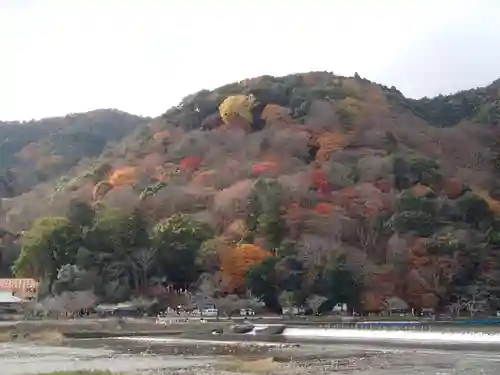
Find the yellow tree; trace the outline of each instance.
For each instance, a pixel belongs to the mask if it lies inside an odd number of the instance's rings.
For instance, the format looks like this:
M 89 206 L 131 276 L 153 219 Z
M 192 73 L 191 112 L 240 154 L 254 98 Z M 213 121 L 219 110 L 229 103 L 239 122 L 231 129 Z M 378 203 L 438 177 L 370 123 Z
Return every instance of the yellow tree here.
M 254 95 L 234 95 L 228 97 L 220 104 L 219 109 L 220 115 L 225 124 L 229 124 L 234 117 L 238 116 L 244 119 L 249 123 L 253 121 L 252 108 L 257 104 Z

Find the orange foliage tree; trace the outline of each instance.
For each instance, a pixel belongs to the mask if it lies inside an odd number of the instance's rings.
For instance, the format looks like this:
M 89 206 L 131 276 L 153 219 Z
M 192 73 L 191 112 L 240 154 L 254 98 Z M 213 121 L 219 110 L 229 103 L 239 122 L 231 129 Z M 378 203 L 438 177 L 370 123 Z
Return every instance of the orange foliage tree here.
M 159 140 L 162 141 L 167 139 L 170 138 L 170 133 L 167 131 L 162 131 L 154 134 L 153 137 L 155 140 Z
M 127 167 L 120 168 L 113 173 L 110 177 L 108 182 L 114 186 L 124 186 L 133 184 L 136 180 L 136 168 L 127 166 Z
M 253 244 L 240 244 L 234 248 L 224 252 L 221 257 L 221 264 L 222 282 L 226 291 L 229 292 L 242 292 L 244 288 L 244 280 L 246 272 L 253 266 L 259 263 L 270 255 L 269 253 L 260 247 Z
M 268 104 L 264 109 L 260 117 L 267 122 L 265 123 L 269 125 L 271 124 L 278 125 L 288 125 L 293 124 L 293 120 L 289 113 L 290 111 L 289 109 L 275 104 Z
M 335 132 L 326 132 L 321 135 L 317 138 L 317 142 L 320 147 L 316 156 L 316 161 L 327 161 L 331 153 L 342 149 L 346 145 L 347 139 L 347 135 L 339 131 Z
M 434 193 L 433 189 L 428 186 L 418 183 L 410 188 L 411 192 L 417 197 L 423 197 L 429 194 L 433 194 Z
M 477 187 L 473 187 L 473 192 L 478 196 L 484 200 L 487 204 L 490 210 L 496 215 L 500 215 L 500 201 L 497 200 L 492 198 L 488 192 L 482 189 Z

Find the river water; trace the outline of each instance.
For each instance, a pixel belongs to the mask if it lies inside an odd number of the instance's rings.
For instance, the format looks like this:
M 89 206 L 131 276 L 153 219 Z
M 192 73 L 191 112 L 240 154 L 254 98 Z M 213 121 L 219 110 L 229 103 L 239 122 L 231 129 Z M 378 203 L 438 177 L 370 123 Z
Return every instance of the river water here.
M 203 369 L 193 370 L 193 374 L 219 374 L 223 372 L 206 370 L 221 358 L 262 358 L 271 356 L 284 361 L 290 361 L 295 364 L 275 373 L 281 375 L 312 374 L 409 375 L 417 374 L 424 375 L 500 375 L 500 332 L 473 332 L 469 331 L 453 332 L 426 332 L 395 330 L 320 329 L 316 328 L 288 328 L 282 336 L 273 338 L 272 342 L 259 339 L 257 331 L 245 336 L 245 340 L 228 339 L 208 336 L 203 339 L 170 337 L 134 337 L 92 340 L 77 340 L 69 346 L 47 346 L 9 343 L 0 345 L 0 375 L 22 375 L 61 370 L 98 369 L 123 372 L 139 370 L 162 369 L 160 373 L 174 374 L 173 369 L 189 368 L 200 365 Z

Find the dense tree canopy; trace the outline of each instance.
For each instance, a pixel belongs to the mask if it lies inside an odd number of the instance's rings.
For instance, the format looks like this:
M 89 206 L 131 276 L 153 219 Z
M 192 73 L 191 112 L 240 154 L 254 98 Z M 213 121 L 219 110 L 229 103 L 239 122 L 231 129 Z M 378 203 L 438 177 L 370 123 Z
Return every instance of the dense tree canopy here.
M 74 262 L 80 243 L 77 230 L 68 219 L 61 217 L 42 217 L 34 222 L 31 228 L 23 235 L 21 253 L 14 265 L 14 273 L 19 276 L 29 276 L 37 278 L 48 278 L 51 280 L 55 279 L 60 265 L 68 264 Z
M 46 283 L 45 293 L 93 293 L 102 301 L 122 301 L 140 296 L 165 295 L 173 288 L 188 289 L 228 311 L 247 300 L 249 292 L 275 311 L 287 306 L 308 306 L 315 314 L 340 303 L 364 312 L 383 310 L 395 298 L 403 299 L 410 307 L 443 309 L 457 303 L 481 299 L 483 308 L 496 309 L 500 276 L 500 174 L 498 144 L 498 85 L 430 99 L 408 100 L 398 91 L 358 77 L 340 77 L 324 71 L 280 77 L 264 76 L 233 83 L 211 91 L 204 90 L 184 98 L 182 102 L 145 126 L 136 126 L 141 119 L 121 113 L 98 112 L 40 121 L 42 126 L 0 123 L 0 197 L 0 230 L 1 272 L 6 276 L 11 266 L 16 275 L 36 278 Z

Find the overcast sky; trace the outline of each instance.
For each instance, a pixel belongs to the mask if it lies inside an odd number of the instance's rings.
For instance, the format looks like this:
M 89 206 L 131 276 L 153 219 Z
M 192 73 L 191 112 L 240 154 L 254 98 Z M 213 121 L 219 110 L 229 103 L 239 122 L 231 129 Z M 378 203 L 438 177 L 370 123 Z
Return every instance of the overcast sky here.
M 500 77 L 500 0 L 377 0 L 246 0 L 0 0 L 0 120 L 24 120 L 104 108 L 116 108 L 136 114 L 157 116 L 192 92 L 263 74 L 278 75 L 324 69 L 345 76 L 356 72 L 368 79 L 399 88 L 405 95 L 412 97 L 430 96 L 488 84 Z

